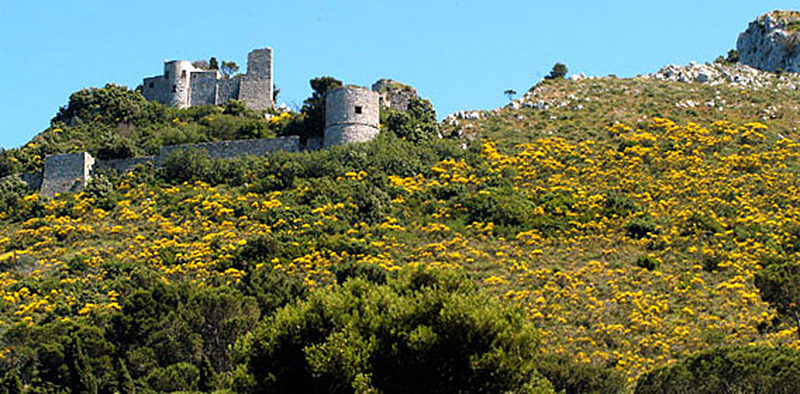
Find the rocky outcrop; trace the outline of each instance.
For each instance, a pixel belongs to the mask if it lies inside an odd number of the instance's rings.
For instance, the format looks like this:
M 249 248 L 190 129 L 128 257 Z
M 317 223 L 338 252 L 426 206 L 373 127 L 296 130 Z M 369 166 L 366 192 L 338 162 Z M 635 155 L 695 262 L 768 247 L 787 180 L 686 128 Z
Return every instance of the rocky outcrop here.
M 800 12 L 792 11 L 774 11 L 761 16 L 749 24 L 748 28 L 738 37 L 737 48 L 739 55 L 739 62 L 761 70 L 773 72 L 780 70 L 791 72 L 800 72 Z
M 794 74 L 788 74 L 779 75 L 761 70 L 742 64 L 721 63 L 707 64 L 700 64 L 692 62 L 687 66 L 671 65 L 665 66 L 655 73 L 645 76 L 648 78 L 673 82 L 696 83 L 715 85 L 726 84 L 736 87 L 751 89 L 773 88 L 800 89 L 800 75 Z

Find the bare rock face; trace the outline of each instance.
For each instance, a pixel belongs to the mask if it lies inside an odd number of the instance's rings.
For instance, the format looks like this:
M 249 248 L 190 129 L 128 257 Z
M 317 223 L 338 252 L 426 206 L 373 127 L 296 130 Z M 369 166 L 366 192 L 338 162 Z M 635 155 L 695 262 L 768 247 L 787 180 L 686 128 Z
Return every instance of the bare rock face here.
M 790 72 L 800 72 L 800 12 L 794 11 L 774 11 L 761 16 L 749 24 L 747 30 L 740 34 L 737 43 L 737 48 L 739 55 L 739 62 L 761 70 L 773 72 L 779 69 Z

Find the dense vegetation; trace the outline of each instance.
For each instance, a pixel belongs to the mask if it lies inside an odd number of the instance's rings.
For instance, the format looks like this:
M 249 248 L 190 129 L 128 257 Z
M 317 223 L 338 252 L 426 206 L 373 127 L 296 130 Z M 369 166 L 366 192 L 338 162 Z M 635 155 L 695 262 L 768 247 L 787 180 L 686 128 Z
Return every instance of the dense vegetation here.
M 800 143 L 796 142 L 798 92 L 777 90 L 759 91 L 610 78 L 584 81 L 550 80 L 534 89 L 550 108 L 499 109 L 478 120 L 436 125 L 430 104 L 419 100 L 406 115 L 384 111 L 384 133 L 374 142 L 318 151 L 214 161 L 198 151 L 178 152 L 159 169 L 143 167 L 131 174 L 98 173 L 84 192 L 44 200 L 10 179 L 0 187 L 0 298 L 0 376 L 7 391 L 159 392 L 181 390 L 296 391 L 298 384 L 307 391 L 472 391 L 659 392 L 686 386 L 715 392 L 725 380 L 745 391 L 750 387 L 775 387 L 775 379 L 796 375 L 798 341 L 795 321 L 800 229 Z M 48 130 L 24 148 L 6 153 L 33 169 L 24 157 L 46 146 L 57 151 L 72 149 L 70 140 L 97 147 L 92 131 L 123 119 L 136 127 L 130 144 L 145 153 L 143 130 L 203 130 L 203 138 L 213 138 L 215 128 L 186 115 L 195 111 L 212 111 L 226 121 L 263 124 L 274 135 L 304 124 L 307 113 L 285 116 L 277 122 L 235 108 L 166 109 L 112 88 L 82 92 L 53 120 L 63 131 Z M 725 105 L 692 107 L 681 103 L 708 99 Z M 442 135 L 465 134 L 472 139 L 438 139 Z M 151 111 L 172 113 L 164 118 L 150 118 Z M 162 121 L 182 113 L 179 123 Z

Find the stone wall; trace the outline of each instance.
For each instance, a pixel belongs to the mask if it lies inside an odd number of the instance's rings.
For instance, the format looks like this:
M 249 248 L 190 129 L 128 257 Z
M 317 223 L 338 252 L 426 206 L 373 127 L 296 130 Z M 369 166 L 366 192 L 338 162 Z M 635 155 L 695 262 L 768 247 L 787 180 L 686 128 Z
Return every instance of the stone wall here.
M 346 145 L 351 143 L 364 142 L 368 142 L 376 138 L 379 133 L 378 128 L 365 125 L 355 124 L 348 125 L 334 125 L 325 128 L 324 147 L 327 147 L 339 145 Z
M 239 99 L 239 91 L 240 85 L 238 77 L 237 79 L 222 79 L 217 81 L 217 98 L 216 105 L 224 105 L 228 103 L 231 99 Z
M 90 178 L 92 168 L 95 163 L 94 157 L 85 152 L 53 155 L 46 157 L 43 178 L 39 193 L 43 196 L 53 198 L 57 193 L 70 192 L 77 192 L 83 189 Z
M 263 156 L 276 151 L 283 151 L 296 152 L 300 150 L 300 142 L 298 136 L 291 136 L 268 139 L 240 140 L 215 142 L 194 144 L 188 144 L 168 146 L 162 147 L 156 160 L 157 163 L 162 163 L 173 152 L 184 149 L 201 149 L 206 151 L 211 158 L 229 158 L 250 155 Z
M 365 142 L 373 139 L 379 134 L 379 97 L 378 93 L 362 88 L 352 87 L 334 89 L 326 94 L 326 125 L 324 135 L 324 147 L 336 145 L 344 145 L 354 142 Z
M 161 76 L 146 78 L 143 81 L 142 95 L 148 100 L 158 102 L 166 105 L 170 101 L 166 94 L 169 90 L 167 86 L 169 82 Z
M 27 184 L 30 189 L 37 190 L 41 187 L 43 179 L 43 174 L 38 172 L 27 172 L 19 174 L 20 178 L 23 182 Z
M 152 165 L 157 158 L 154 156 L 145 156 L 143 157 L 136 157 L 107 160 L 97 160 L 93 168 L 93 171 L 111 170 L 116 171 L 119 173 L 126 173 L 131 172 L 139 165 Z
M 210 158 L 218 159 L 231 158 L 249 155 L 262 156 L 279 151 L 297 152 L 301 150 L 300 140 L 298 136 L 290 136 L 268 139 L 242 140 L 213 142 L 207 143 L 174 145 L 162 147 L 158 156 L 153 156 L 106 160 L 96 160 L 86 152 L 46 156 L 44 174 L 24 173 L 10 176 L 17 176 L 32 189 L 39 189 L 41 196 L 52 198 L 58 193 L 81 191 L 96 171 L 113 170 L 122 173 L 132 172 L 138 165 L 161 165 L 173 152 L 183 149 L 200 149 L 206 151 Z
M 191 80 L 190 84 L 191 97 L 190 101 L 191 105 L 216 105 L 218 98 L 217 88 L 218 84 L 218 73 L 215 69 L 210 71 L 196 72 L 191 74 Z
M 269 80 L 253 79 L 248 76 L 245 76 L 240 79 L 239 91 L 239 95 L 238 99 L 246 103 L 247 107 L 257 110 L 265 110 L 273 107 L 271 81 Z

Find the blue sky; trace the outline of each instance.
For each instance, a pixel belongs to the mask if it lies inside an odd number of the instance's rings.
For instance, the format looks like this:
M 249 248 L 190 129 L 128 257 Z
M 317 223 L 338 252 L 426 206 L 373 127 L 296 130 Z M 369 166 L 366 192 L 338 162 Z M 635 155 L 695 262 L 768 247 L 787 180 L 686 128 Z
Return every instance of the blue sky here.
M 268 46 L 275 50 L 275 80 L 281 91 L 279 101 L 297 105 L 310 94 L 309 78 L 330 74 L 348 83 L 368 86 L 383 76 L 414 85 L 421 95 L 431 99 L 440 115 L 464 109 L 489 109 L 503 105 L 507 100 L 502 91 L 510 88 L 523 92 L 549 72 L 555 62 L 565 63 L 571 72 L 625 77 L 652 72 L 665 64 L 709 61 L 735 47 L 737 35 L 757 16 L 769 10 L 798 8 L 796 1 L 564 1 L 367 1 L 284 0 L 280 1 L 40 1 L 0 0 L 0 58 L 5 69 L 0 97 L 0 147 L 18 147 L 49 125 L 49 121 L 74 90 L 113 82 L 134 88 L 146 76 L 161 74 L 164 59 L 207 59 L 212 56 L 245 65 L 248 50 Z

